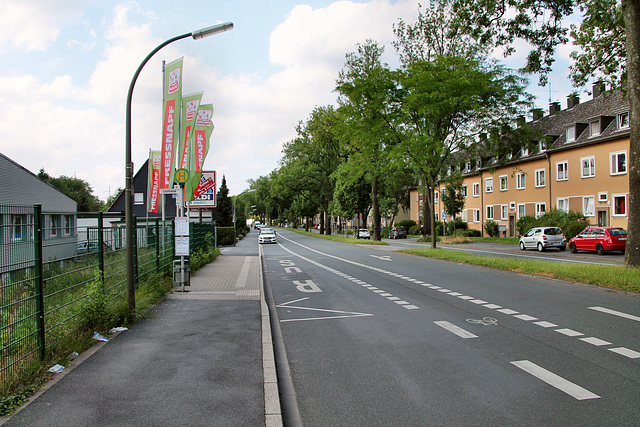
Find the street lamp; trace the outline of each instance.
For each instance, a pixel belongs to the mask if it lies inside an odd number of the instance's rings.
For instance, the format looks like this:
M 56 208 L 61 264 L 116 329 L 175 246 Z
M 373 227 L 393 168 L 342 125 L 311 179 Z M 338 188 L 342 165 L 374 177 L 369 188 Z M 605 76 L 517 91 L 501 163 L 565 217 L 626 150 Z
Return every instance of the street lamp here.
M 135 309 L 135 287 L 133 249 L 133 240 L 135 237 L 133 231 L 133 165 L 131 157 L 131 108 L 133 91 L 135 83 L 143 67 L 153 55 L 165 46 L 173 42 L 190 36 L 194 39 L 199 39 L 230 30 L 233 28 L 233 23 L 229 22 L 204 28 L 199 30 L 174 37 L 162 43 L 149 53 L 139 66 L 134 75 L 129 87 L 126 104 L 126 120 L 125 127 L 126 137 L 125 160 L 125 220 L 126 252 L 127 300 L 130 313 L 133 313 Z

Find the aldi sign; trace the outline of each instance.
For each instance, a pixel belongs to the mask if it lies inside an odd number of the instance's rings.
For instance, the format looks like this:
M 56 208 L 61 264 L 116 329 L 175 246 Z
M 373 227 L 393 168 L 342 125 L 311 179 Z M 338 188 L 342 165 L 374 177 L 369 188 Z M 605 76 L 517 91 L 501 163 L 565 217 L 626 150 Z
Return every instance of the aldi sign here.
M 216 171 L 203 171 L 200 179 L 200 183 L 194 192 L 194 194 L 199 196 L 189 203 L 190 208 L 211 208 L 216 207 Z

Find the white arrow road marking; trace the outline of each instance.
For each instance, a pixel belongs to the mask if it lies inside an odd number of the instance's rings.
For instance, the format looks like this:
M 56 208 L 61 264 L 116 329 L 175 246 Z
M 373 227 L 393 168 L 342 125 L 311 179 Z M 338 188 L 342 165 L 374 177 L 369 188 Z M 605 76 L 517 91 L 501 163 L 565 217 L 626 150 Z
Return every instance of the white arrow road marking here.
M 434 321 L 435 324 L 449 331 L 462 338 L 477 338 L 476 335 L 461 328 L 449 322 L 445 321 Z
M 275 307 L 282 308 L 287 308 L 331 313 L 342 314 L 335 316 L 328 316 L 307 318 L 295 319 L 290 319 L 280 320 L 280 322 L 292 322 L 314 320 L 322 320 L 335 319 L 357 317 L 364 317 L 373 316 L 373 314 L 333 310 L 317 308 L 295 306 L 289 305 L 304 300 L 308 298 L 304 298 L 296 300 L 277 305 Z
M 380 256 L 376 255 L 369 255 L 372 257 L 387 261 L 392 261 L 389 255 Z
M 589 309 L 602 312 L 605 313 L 610 314 L 629 319 L 640 322 L 640 317 L 625 313 L 602 307 L 596 306 L 594 307 L 588 307 Z
M 578 400 L 597 399 L 599 396 L 563 378 L 527 360 L 510 362 L 512 364 L 547 383 L 552 386 L 568 394 Z

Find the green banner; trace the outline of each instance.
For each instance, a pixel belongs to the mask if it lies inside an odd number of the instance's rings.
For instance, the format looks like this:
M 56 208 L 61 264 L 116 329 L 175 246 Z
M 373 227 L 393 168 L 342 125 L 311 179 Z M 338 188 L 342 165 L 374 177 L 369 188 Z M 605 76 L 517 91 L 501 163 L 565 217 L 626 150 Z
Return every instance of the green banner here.
M 188 182 L 185 185 L 185 203 L 191 201 L 195 198 L 194 194 L 199 186 L 205 159 L 210 147 L 210 139 L 214 126 L 212 121 L 213 109 L 213 105 L 209 104 L 199 106 L 193 134 L 193 149 L 190 154 L 189 171 L 190 173 Z
M 187 95 L 182 98 L 181 131 L 178 152 L 178 167 L 188 169 L 189 167 L 189 153 L 193 150 L 193 146 L 189 144 L 194 140 L 191 136 L 197 115 L 203 93 L 198 93 Z

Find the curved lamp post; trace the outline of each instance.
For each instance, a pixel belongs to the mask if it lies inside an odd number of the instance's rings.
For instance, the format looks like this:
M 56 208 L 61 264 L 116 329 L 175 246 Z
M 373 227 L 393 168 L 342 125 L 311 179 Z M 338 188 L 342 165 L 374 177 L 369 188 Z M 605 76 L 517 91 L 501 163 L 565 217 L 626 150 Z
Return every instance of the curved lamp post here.
M 125 160 L 125 219 L 126 253 L 127 299 L 130 312 L 133 313 L 135 309 L 135 283 L 134 270 L 133 247 L 134 236 L 133 227 L 133 165 L 131 157 L 131 108 L 133 91 L 135 83 L 143 67 L 153 55 L 165 46 L 173 42 L 190 36 L 194 39 L 199 39 L 230 30 L 233 28 L 233 23 L 229 22 L 204 28 L 199 30 L 174 37 L 162 43 L 149 53 L 139 66 L 134 75 L 129 87 L 126 104 L 126 122 L 125 127 L 126 137 Z

